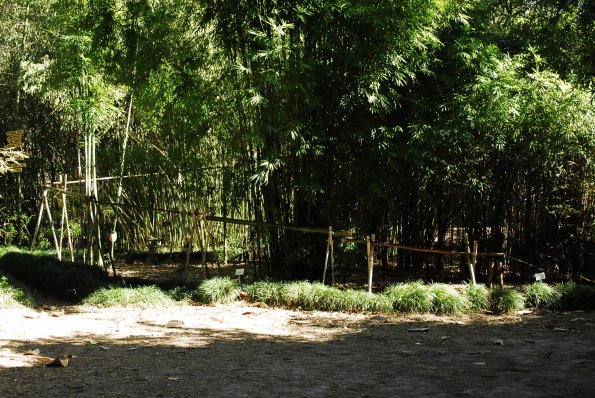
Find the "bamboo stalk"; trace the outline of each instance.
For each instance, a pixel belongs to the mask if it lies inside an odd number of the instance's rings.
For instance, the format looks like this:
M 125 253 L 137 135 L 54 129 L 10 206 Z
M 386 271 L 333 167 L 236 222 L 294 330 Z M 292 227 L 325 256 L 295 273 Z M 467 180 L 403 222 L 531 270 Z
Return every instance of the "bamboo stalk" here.
M 466 251 L 466 255 L 468 263 L 468 265 L 470 273 L 471 280 L 474 285 L 476 284 L 474 271 L 473 260 L 473 255 L 470 248 L 469 241 L 467 233 L 464 234 L 464 239 Z
M 34 233 L 31 244 L 31 252 L 33 252 L 36 241 L 41 223 L 43 215 L 45 205 L 43 200 L 42 198 L 40 205 L 36 227 Z
M 69 221 L 66 193 L 63 193 L 62 197 L 63 205 L 63 209 L 65 220 L 67 233 L 68 245 L 70 251 L 71 257 L 71 261 L 74 262 L 74 250 L 73 246 L 72 237 Z M 63 177 L 64 184 L 63 188 L 64 192 L 66 192 L 67 187 L 67 183 L 68 177 L 65 173 Z
M 57 253 L 58 258 L 61 262 L 61 253 L 57 238 L 55 229 L 51 213 L 47 196 L 47 190 L 45 190 L 43 199 L 45 204 L 46 212 L 49 221 L 52 234 Z
M 372 292 L 373 274 L 374 252 L 373 254 L 375 236 L 371 235 L 366 238 L 367 247 L 368 269 L 368 293 L 371 294 Z
M 329 229 L 329 238 L 330 252 L 331 272 L 331 285 L 334 286 L 335 284 L 335 275 L 334 256 L 333 239 L 333 235 L 332 226 L 330 226 Z
M 329 227 L 329 234 L 327 242 L 323 272 L 322 282 L 323 286 L 325 284 L 327 269 L 329 258 L 331 241 L 332 237 L 332 227 Z

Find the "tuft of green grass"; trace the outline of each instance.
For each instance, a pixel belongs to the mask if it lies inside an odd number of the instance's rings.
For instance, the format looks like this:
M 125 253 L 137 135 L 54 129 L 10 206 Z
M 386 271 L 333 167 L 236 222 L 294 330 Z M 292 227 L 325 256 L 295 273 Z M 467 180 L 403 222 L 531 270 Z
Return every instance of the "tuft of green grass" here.
M 283 282 L 276 282 L 266 280 L 262 281 L 258 281 L 248 286 L 247 286 L 246 290 L 248 294 L 253 301 L 262 302 L 271 305 L 277 305 L 281 306 L 285 304 L 282 299 L 283 295 L 282 291 L 284 286 Z
M 239 300 L 240 288 L 238 282 L 228 277 L 216 277 L 202 281 L 197 288 L 197 294 L 200 300 L 206 303 L 215 303 L 217 304 L 233 302 Z
M 349 289 L 342 292 L 346 297 L 342 311 L 353 312 L 374 312 L 389 313 L 393 311 L 393 304 L 389 297 L 383 294 L 370 294 L 366 291 L 360 290 L 353 290 Z
M 410 313 L 428 313 L 432 311 L 433 293 L 420 281 L 413 281 L 415 282 L 401 283 L 387 287 L 384 291 L 383 294 L 388 297 L 391 302 L 395 312 Z
M 464 288 L 464 293 L 466 297 L 469 304 L 469 310 L 479 312 L 484 311 L 488 309 L 490 305 L 490 295 L 489 291 L 485 285 L 477 284 L 469 284 Z
M 107 307 L 120 306 L 147 307 L 163 307 L 174 306 L 179 304 L 156 286 L 143 286 L 134 288 L 124 287 L 105 287 L 100 289 L 86 297 L 83 301 L 84 304 L 94 305 Z
M 429 287 L 429 291 L 432 297 L 432 312 L 438 315 L 454 315 L 466 312 L 469 309 L 470 305 L 466 297 L 460 295 L 458 291 L 451 286 L 444 284 L 431 284 Z
M 11 285 L 6 277 L 2 276 L 0 279 L 0 308 L 10 308 L 17 307 L 23 305 L 28 306 L 32 306 L 35 304 L 33 302 L 22 290 Z
M 311 287 L 307 292 L 304 298 L 305 302 L 306 308 L 324 311 L 339 311 L 347 306 L 347 299 L 341 290 L 335 287 L 325 285 L 319 282 L 311 283 Z
M 528 306 L 536 308 L 544 308 L 546 309 L 561 308 L 561 300 L 562 294 L 553 287 L 540 281 L 529 285 L 525 291 L 526 302 Z
M 524 296 L 518 291 L 511 288 L 503 288 L 497 287 L 490 290 L 490 307 L 495 314 L 509 314 L 524 309 Z
M 283 285 L 279 293 L 280 295 L 280 299 L 285 306 L 306 309 L 313 309 L 314 303 L 312 297 L 312 284 L 307 281 L 299 281 L 295 282 L 290 282 Z
M 10 253 L 20 253 L 23 251 L 19 248 L 11 245 L 12 246 L 6 246 L 0 247 L 0 257 L 2 257 L 7 254 Z

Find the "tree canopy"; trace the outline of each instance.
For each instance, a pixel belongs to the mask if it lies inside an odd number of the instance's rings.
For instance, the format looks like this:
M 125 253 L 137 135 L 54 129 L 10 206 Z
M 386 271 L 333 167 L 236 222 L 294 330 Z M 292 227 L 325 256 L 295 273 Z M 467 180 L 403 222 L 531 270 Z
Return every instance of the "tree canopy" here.
M 527 263 L 568 277 L 595 273 L 595 205 L 593 198 L 595 7 L 593 1 L 459 0 L 325 0 L 289 1 L 263 0 L 218 1 L 169 0 L 0 0 L 0 86 L 5 94 L 0 100 L 0 126 L 4 131 L 24 128 L 29 159 L 21 177 L 23 200 L 18 199 L 15 174 L 1 176 L 0 222 L 32 231 L 33 219 L 16 220 L 16 202 L 23 204 L 23 214 L 36 214 L 43 186 L 67 173 L 70 179 L 82 178 L 89 153 L 81 150 L 92 141 L 96 148 L 95 171 L 98 176 L 141 175 L 100 186 L 98 195 L 144 208 L 177 209 L 280 225 L 345 229 L 360 235 L 375 234 L 379 240 L 442 250 L 455 244 L 452 237 L 464 231 L 488 250 L 505 251 L 520 259 L 518 273 L 528 274 Z M 321 238 L 290 230 L 253 227 L 229 232 L 235 252 L 255 250 L 267 257 L 267 273 L 280 277 L 313 277 L 321 273 Z M 166 236 L 172 246 L 183 247 L 188 236 L 178 215 L 120 208 L 122 246 L 143 247 L 151 236 Z M 443 261 L 399 250 L 394 262 L 410 272 L 440 273 Z M 0 234 L 7 243 L 16 238 L 4 229 Z M 385 249 L 380 258 L 388 266 L 390 254 Z M 116 210 L 107 207 L 103 218 L 110 219 Z M 227 224 L 215 233 L 228 234 Z

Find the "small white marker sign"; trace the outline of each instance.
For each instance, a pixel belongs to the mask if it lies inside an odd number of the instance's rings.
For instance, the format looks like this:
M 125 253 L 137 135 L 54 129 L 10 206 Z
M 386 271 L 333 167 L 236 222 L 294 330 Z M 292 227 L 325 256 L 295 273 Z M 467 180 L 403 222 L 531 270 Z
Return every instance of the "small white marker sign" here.
M 235 271 L 235 275 L 238 276 L 244 275 L 244 270 L 243 268 L 241 269 L 236 269 Z
M 545 273 L 543 272 L 539 273 L 536 273 L 534 276 L 535 280 L 538 281 L 545 280 L 546 278 Z

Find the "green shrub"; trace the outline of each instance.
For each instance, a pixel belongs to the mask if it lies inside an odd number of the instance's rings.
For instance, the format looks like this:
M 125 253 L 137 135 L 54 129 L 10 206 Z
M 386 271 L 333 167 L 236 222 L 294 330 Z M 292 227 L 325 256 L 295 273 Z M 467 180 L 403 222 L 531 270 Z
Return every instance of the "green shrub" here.
M 578 309 L 590 310 L 595 309 L 595 287 L 586 285 L 580 285 L 568 280 L 555 286 L 555 290 L 560 294 L 560 302 L 562 308 L 571 310 Z
M 307 308 L 316 310 L 327 311 L 340 311 L 344 308 L 349 306 L 348 299 L 346 295 L 342 291 L 335 287 L 328 286 L 318 282 L 314 282 L 312 286 L 305 298 L 305 303 Z
M 383 293 L 391 302 L 395 312 L 410 313 L 429 313 L 432 309 L 433 295 L 425 285 L 420 281 L 414 281 L 416 282 L 401 283 L 387 287 Z
M 104 287 L 91 294 L 83 300 L 84 304 L 94 305 L 107 307 L 120 306 L 155 307 L 165 307 L 179 304 L 156 286 L 143 286 L 133 288 L 119 287 Z
M 314 304 L 312 296 L 313 296 L 312 292 L 313 288 L 311 283 L 306 281 L 299 281 L 295 282 L 290 282 L 283 285 L 280 292 L 282 303 L 289 307 L 308 309 L 312 309 Z
M 284 305 L 282 297 L 284 284 L 280 282 L 275 282 L 266 280 L 264 281 L 258 281 L 248 286 L 247 286 L 246 290 L 250 297 L 253 301 L 262 302 L 271 305 Z
M 509 314 L 524 309 L 524 296 L 518 291 L 511 288 L 503 288 L 497 287 L 490 290 L 490 307 L 495 314 Z
M 490 305 L 490 293 L 485 285 L 477 284 L 469 284 L 465 287 L 464 292 L 465 296 L 469 304 L 469 310 L 479 312 L 484 311 L 488 309 Z
M 230 303 L 239 299 L 240 289 L 238 282 L 228 277 L 217 277 L 208 279 L 201 282 L 197 289 L 197 293 L 200 300 L 206 303 Z
M 561 300 L 562 294 L 553 287 L 540 281 L 529 285 L 525 291 L 526 302 L 528 306 L 536 308 L 543 308 L 552 309 L 561 307 Z
M 21 305 L 33 306 L 33 302 L 22 290 L 11 285 L 6 277 L 2 276 L 0 279 L 0 308 L 8 308 L 17 307 Z
M 350 290 L 352 289 L 343 291 L 345 298 L 343 301 L 343 311 L 352 312 L 377 312 L 388 313 L 393 311 L 393 307 L 392 302 L 389 297 L 383 294 L 371 294 L 366 291 L 360 290 Z
M 439 315 L 453 315 L 462 313 L 467 311 L 469 307 L 469 304 L 466 297 L 460 295 L 458 291 L 451 286 L 443 284 L 433 284 L 429 286 L 429 291 L 432 297 L 432 312 Z
M 0 247 L 0 257 L 2 257 L 7 254 L 10 253 L 20 253 L 22 252 L 21 249 L 15 246 L 9 245 L 11 246 L 4 246 Z

